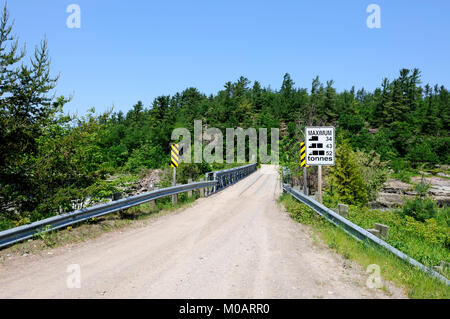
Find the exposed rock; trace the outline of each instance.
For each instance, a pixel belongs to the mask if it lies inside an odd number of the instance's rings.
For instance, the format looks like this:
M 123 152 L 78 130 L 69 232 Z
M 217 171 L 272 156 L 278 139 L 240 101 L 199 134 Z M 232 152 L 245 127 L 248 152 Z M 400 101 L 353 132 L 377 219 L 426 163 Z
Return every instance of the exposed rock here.
M 389 179 L 384 183 L 383 188 L 383 192 L 388 193 L 402 193 L 404 192 L 413 190 L 413 186 L 407 183 L 403 182 L 399 180 L 391 179 Z
M 378 195 L 377 199 L 373 202 L 369 203 L 372 208 L 387 208 L 399 206 L 404 204 L 404 199 L 402 195 L 398 193 L 394 193 L 380 192 Z
M 404 204 L 405 199 L 413 198 L 419 194 L 414 189 L 414 185 L 402 182 L 403 181 L 392 179 L 388 179 L 379 193 L 377 199 L 374 201 L 369 203 L 369 206 L 373 208 L 389 208 L 399 206 Z M 431 186 L 427 191 L 427 195 L 432 197 L 439 205 L 449 205 L 450 201 L 450 181 L 449 179 L 434 176 L 424 177 L 423 181 Z M 410 181 L 414 184 L 417 184 L 421 182 L 423 177 L 412 177 Z
M 447 194 L 447 196 L 433 196 L 433 198 L 439 205 L 446 206 L 450 206 L 450 198 Z
M 135 195 L 143 193 L 150 191 L 150 186 L 153 185 L 153 187 L 156 187 L 156 184 L 160 182 L 161 179 L 160 174 L 162 174 L 164 170 L 158 169 L 154 169 L 156 170 L 153 170 L 147 175 L 140 179 L 136 185 L 135 189 L 131 195 Z
M 429 190 L 428 191 L 429 195 L 436 196 L 445 196 L 449 197 L 450 195 L 450 180 L 444 178 L 436 177 L 425 177 L 423 181 L 431 186 Z M 416 184 L 421 182 L 421 177 L 413 177 L 412 176 L 411 181 Z

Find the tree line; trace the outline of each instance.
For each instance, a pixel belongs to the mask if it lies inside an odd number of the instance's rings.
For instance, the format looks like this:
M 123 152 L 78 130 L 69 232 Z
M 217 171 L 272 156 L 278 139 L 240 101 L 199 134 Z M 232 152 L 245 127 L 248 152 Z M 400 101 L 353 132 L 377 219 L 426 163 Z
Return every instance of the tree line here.
M 265 87 L 242 76 L 236 82 L 228 82 L 215 94 L 207 95 L 192 87 L 175 94 L 156 97 L 150 106 L 138 101 L 127 113 L 110 111 L 100 114 L 92 110 L 82 117 L 64 115 L 63 106 L 70 100 L 64 96 L 54 97 L 52 93 L 58 79 L 51 76 L 49 55 L 45 38 L 34 51 L 29 64 L 25 63 L 26 52 L 20 47 L 13 33 L 6 6 L 2 13 L 0 25 L 0 230 L 5 220 L 36 220 L 59 212 L 72 210 L 71 200 L 91 195 L 101 190 L 99 182 L 114 174 L 126 172 L 137 173 L 142 169 L 169 167 L 169 147 L 172 129 L 185 126 L 193 134 L 194 120 L 200 120 L 209 127 L 216 127 L 220 129 L 241 127 L 268 128 L 276 127 L 281 129 L 281 161 L 293 163 L 297 160 L 296 150 L 290 146 L 302 140 L 303 128 L 308 125 L 334 125 L 337 130 L 338 142 L 347 141 L 351 149 L 374 154 L 397 169 L 450 162 L 449 149 L 450 95 L 445 86 L 422 86 L 419 69 L 402 69 L 394 80 L 383 79 L 380 87 L 371 92 L 353 87 L 342 92 L 337 91 L 332 80 L 322 83 L 317 76 L 309 88 L 298 88 L 289 74 L 285 74 L 280 89 Z M 214 168 L 205 163 L 186 166 L 190 174 L 201 174 Z

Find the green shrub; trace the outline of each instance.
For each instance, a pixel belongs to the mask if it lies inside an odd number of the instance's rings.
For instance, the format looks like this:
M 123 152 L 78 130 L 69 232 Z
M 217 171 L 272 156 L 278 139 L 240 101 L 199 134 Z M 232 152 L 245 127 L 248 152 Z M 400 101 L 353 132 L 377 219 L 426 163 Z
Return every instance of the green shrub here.
M 402 171 L 404 171 L 410 168 L 409 162 L 406 161 L 401 158 L 396 158 L 389 161 L 389 166 L 393 169 L 394 173 L 398 173 Z
M 413 217 L 415 220 L 423 222 L 428 219 L 433 218 L 437 216 L 438 212 L 437 206 L 433 200 L 429 198 L 414 198 L 414 199 L 406 201 L 401 211 L 403 215 Z
M 336 164 L 330 168 L 329 174 L 327 181 L 333 191 L 337 193 L 340 200 L 344 203 L 362 205 L 368 202 L 368 193 L 365 181 L 357 159 L 356 154 L 351 148 L 348 142 L 344 141 L 336 150 Z
M 421 197 L 426 196 L 426 195 L 428 191 L 431 187 L 431 185 L 430 183 L 426 183 L 422 175 L 422 178 L 420 182 L 414 186 L 415 192 L 416 190 Z
M 378 194 L 378 192 L 381 188 L 387 177 L 387 163 L 381 161 L 380 155 L 376 153 L 373 150 L 368 153 L 361 151 L 357 151 L 355 155 L 361 172 L 366 185 L 369 200 L 375 200 Z
M 417 165 L 419 163 L 425 163 L 423 162 L 432 163 L 438 163 L 439 161 L 438 155 L 436 153 L 433 149 L 432 140 L 425 139 L 420 141 L 416 140 L 411 146 L 409 151 L 406 155 L 406 159 L 410 161 L 413 165 Z M 417 155 L 420 154 L 420 156 Z
M 131 155 L 126 162 L 124 167 L 125 171 L 137 173 L 140 169 L 145 168 L 157 168 L 161 166 L 169 160 L 168 155 L 164 151 L 160 145 L 152 146 L 148 144 L 144 144 L 139 148 L 134 150 Z
M 358 242 L 333 225 L 306 206 L 289 195 L 283 194 L 280 199 L 293 219 L 304 224 L 312 225 L 313 230 L 319 232 L 323 242 L 346 258 L 358 261 L 365 267 L 371 264 L 379 264 L 383 269 L 382 273 L 385 278 L 405 287 L 409 297 L 416 298 L 448 298 L 450 291 L 446 285 L 436 280 L 420 270 L 409 265 L 383 249 L 372 246 L 364 242 Z M 389 226 L 389 234 L 388 243 L 409 256 L 429 267 L 439 265 L 441 261 L 450 261 L 450 251 L 449 246 L 450 234 L 448 225 L 442 223 L 439 219 L 440 214 L 445 213 L 446 209 L 439 209 L 437 218 L 430 218 L 424 222 L 420 222 L 409 216 L 403 216 L 400 210 L 390 210 L 386 211 L 374 210 L 364 207 L 349 206 L 349 212 L 348 219 L 363 228 L 373 228 L 374 223 L 381 223 Z M 443 275 L 448 277 L 449 272 L 444 270 Z

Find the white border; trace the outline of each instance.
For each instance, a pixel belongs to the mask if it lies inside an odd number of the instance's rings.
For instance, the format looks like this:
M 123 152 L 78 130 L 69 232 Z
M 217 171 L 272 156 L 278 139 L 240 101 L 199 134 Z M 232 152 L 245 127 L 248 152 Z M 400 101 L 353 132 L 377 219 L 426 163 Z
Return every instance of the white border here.
M 308 126 L 306 127 L 305 128 L 305 137 L 304 135 L 306 149 L 305 150 L 305 155 L 306 164 L 310 166 L 334 166 L 335 164 L 335 127 L 333 126 Z M 308 158 L 307 153 L 308 155 L 308 150 L 307 131 L 309 129 L 332 129 L 333 135 L 333 160 L 332 164 L 326 164 L 328 165 L 320 164 L 314 164 L 308 163 Z

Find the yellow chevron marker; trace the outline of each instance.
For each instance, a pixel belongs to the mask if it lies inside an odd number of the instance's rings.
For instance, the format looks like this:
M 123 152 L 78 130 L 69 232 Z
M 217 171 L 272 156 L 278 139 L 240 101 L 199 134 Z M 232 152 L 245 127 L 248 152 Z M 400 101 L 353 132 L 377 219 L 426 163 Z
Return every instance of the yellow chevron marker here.
M 306 149 L 305 144 L 306 143 L 302 142 L 300 144 L 300 155 L 301 167 L 311 167 L 308 165 L 306 165 Z
M 171 167 L 175 167 L 175 168 L 179 166 L 179 145 L 177 144 L 172 144 L 171 147 Z

